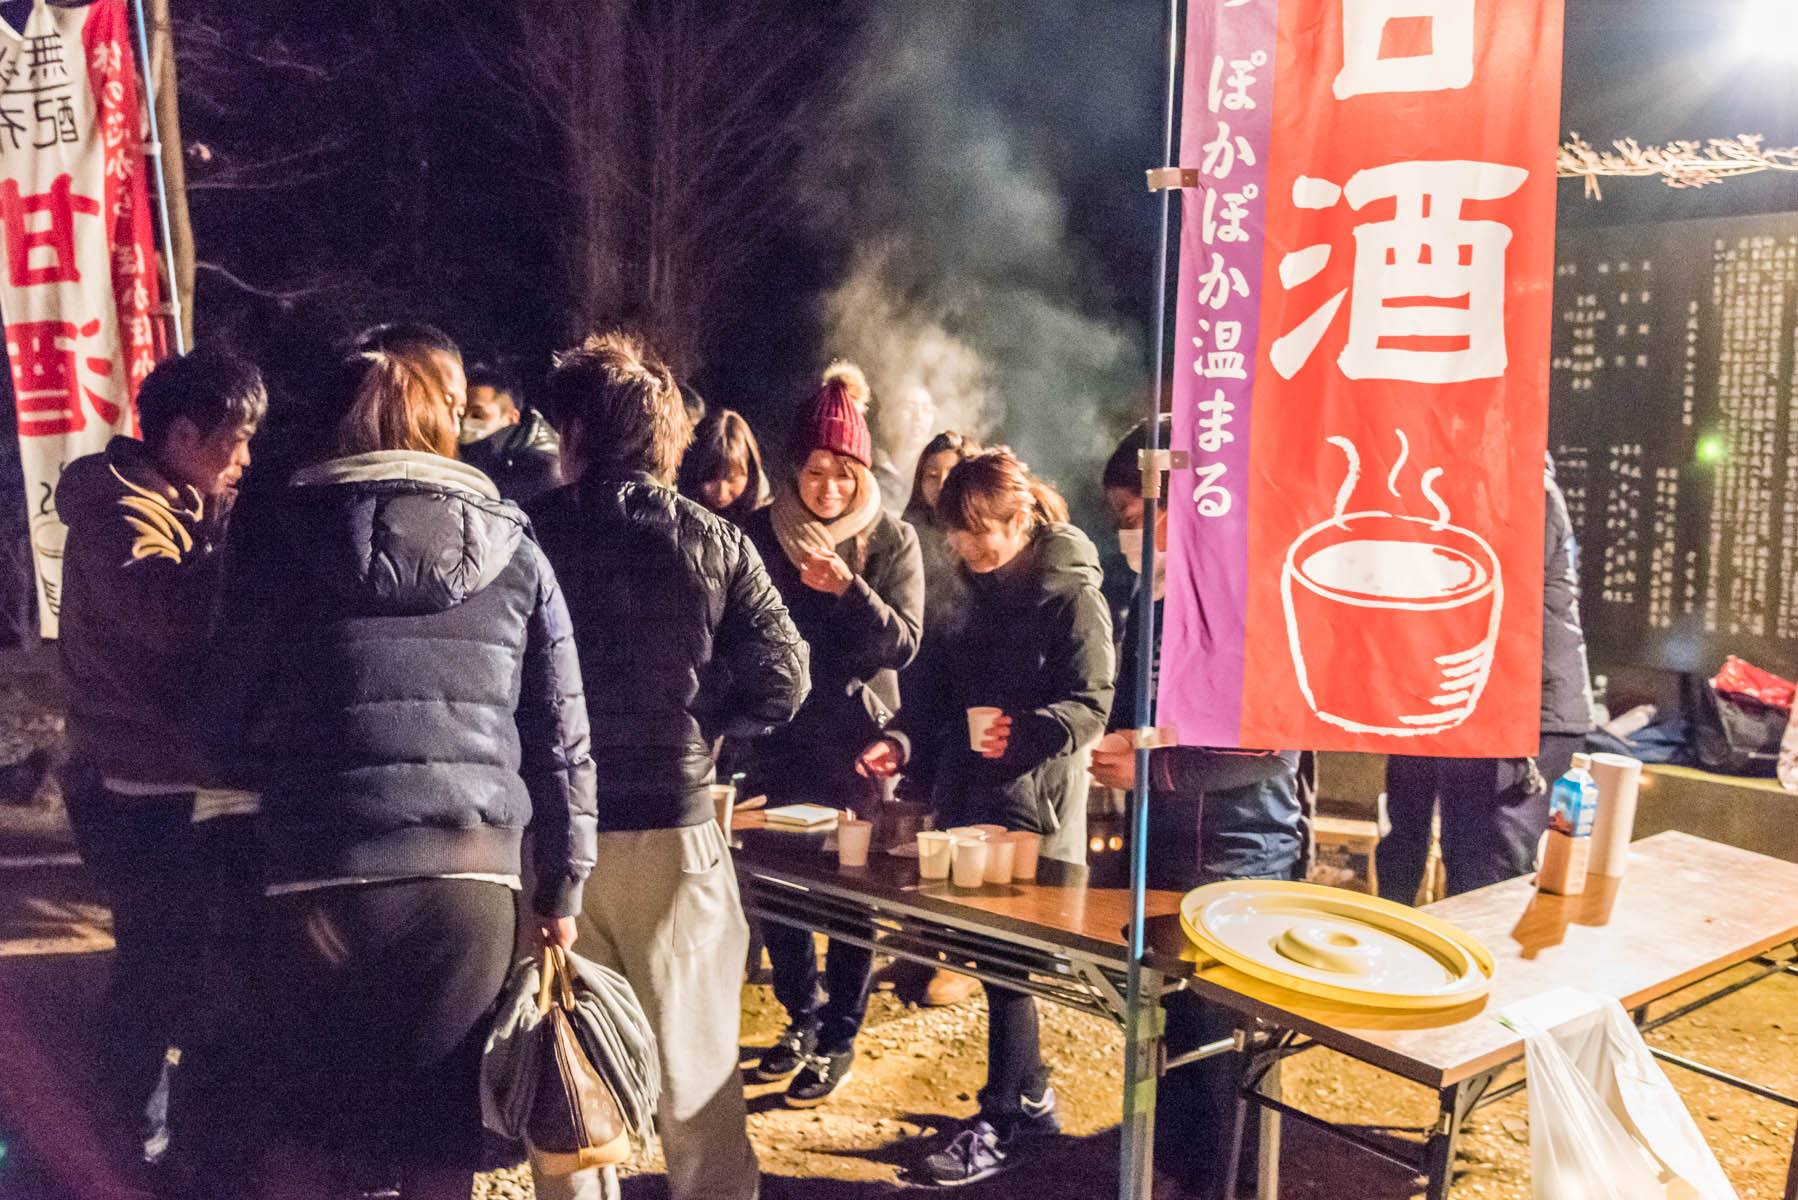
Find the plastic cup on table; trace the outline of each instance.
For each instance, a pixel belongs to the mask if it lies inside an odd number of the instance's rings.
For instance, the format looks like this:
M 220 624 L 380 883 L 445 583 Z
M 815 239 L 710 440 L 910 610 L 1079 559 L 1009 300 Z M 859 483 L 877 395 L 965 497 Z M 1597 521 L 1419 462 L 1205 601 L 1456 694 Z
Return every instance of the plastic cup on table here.
M 923 831 L 916 835 L 920 878 L 926 879 L 947 879 L 951 872 L 954 839 L 946 832 Z
M 837 850 L 839 865 L 847 867 L 863 867 L 867 865 L 872 832 L 872 821 L 844 817 L 838 821 L 836 830 Z
M 961 838 L 979 840 L 984 840 L 987 835 L 986 829 L 980 826 L 962 826 L 953 827 L 946 831 L 951 838 Z
M 984 882 L 987 864 L 988 846 L 983 838 L 958 838 L 954 841 L 952 879 L 955 887 L 971 889 L 980 887 Z
M 1005 836 L 1010 831 L 1003 825 L 987 823 L 969 827 L 983 833 L 989 842 L 997 840 Z
M 1002 836 L 987 840 L 987 860 L 984 878 L 986 883 L 1006 885 L 1012 883 L 1016 845 L 1008 836 Z
M 1002 713 L 1000 708 L 989 706 L 977 706 L 966 709 L 969 732 L 970 748 L 976 752 L 981 752 L 988 730 Z
M 731 784 L 712 784 L 710 788 L 716 818 L 722 829 L 728 834 L 731 830 L 731 815 L 734 807 L 737 788 Z
M 1023 831 L 1011 831 L 1004 836 L 1014 847 L 1012 871 L 1013 880 L 1026 882 L 1035 881 L 1042 838 L 1038 833 Z
M 1639 760 L 1619 754 L 1599 753 L 1590 756 L 1589 770 L 1598 788 L 1598 804 L 1593 826 L 1588 873 L 1595 876 L 1612 877 L 1624 875 L 1635 821 L 1643 765 Z

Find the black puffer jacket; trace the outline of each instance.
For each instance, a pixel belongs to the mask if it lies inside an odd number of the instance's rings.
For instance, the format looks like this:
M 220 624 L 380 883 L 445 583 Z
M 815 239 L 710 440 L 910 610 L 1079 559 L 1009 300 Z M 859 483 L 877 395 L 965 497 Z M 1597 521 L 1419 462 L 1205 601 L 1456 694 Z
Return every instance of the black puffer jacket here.
M 912 527 L 881 512 L 863 537 L 836 547 L 858 576 L 841 597 L 809 588 L 778 542 L 770 506 L 751 515 L 744 526 L 810 650 L 811 695 L 792 724 L 750 744 L 749 789 L 771 793 L 780 802 L 808 801 L 862 809 L 853 799 L 871 785 L 853 769 L 857 754 L 880 734 L 900 705 L 899 670 L 909 663 L 919 648 L 924 604 L 924 578 L 917 537 Z
M 1592 728 L 1592 698 L 1586 647 L 1579 609 L 1579 589 L 1576 546 L 1566 503 L 1556 481 L 1551 457 L 1545 471 L 1545 580 L 1542 643 L 1543 666 L 1541 732 L 1582 735 Z
M 594 682 L 587 695 L 602 797 L 601 828 L 608 831 L 672 828 L 699 824 L 713 817 L 708 787 L 714 781 L 713 740 L 720 736 L 755 737 L 793 720 L 808 692 L 807 650 L 755 549 L 740 529 L 643 473 L 615 479 L 590 475 L 545 495 L 531 509 L 539 538 L 566 590 L 584 675 Z
M 228 546 L 219 643 L 221 685 L 215 722 L 227 749 L 262 796 L 262 824 L 272 882 L 519 872 L 521 833 L 531 827 L 539 914 L 572 915 L 594 856 L 594 776 L 580 674 L 569 617 L 555 578 L 520 509 L 501 501 L 487 479 L 463 464 L 425 453 L 389 452 L 342 458 L 298 473 L 287 487 L 243 501 Z
M 556 432 L 547 420 L 534 409 L 526 409 L 518 422 L 502 428 L 481 440 L 462 446 L 458 452 L 461 460 L 488 475 L 503 498 L 521 505 L 529 505 L 537 496 L 559 485 L 560 442 Z
M 892 728 L 907 758 L 933 747 L 938 768 L 934 789 L 939 826 L 991 822 L 1044 834 L 1044 854 L 1082 862 L 1084 847 L 1060 846 L 1055 838 L 1085 784 L 1083 752 L 1104 732 L 1114 693 L 1115 655 L 1108 607 L 1099 591 L 1100 573 L 1095 549 L 1082 532 L 1067 524 L 1040 525 L 1023 551 L 1003 568 L 982 575 L 960 570 L 968 602 L 944 630 L 927 678 L 908 672 L 901 711 Z M 1011 739 L 1004 756 L 990 761 L 970 749 L 965 709 L 995 705 L 1013 718 Z

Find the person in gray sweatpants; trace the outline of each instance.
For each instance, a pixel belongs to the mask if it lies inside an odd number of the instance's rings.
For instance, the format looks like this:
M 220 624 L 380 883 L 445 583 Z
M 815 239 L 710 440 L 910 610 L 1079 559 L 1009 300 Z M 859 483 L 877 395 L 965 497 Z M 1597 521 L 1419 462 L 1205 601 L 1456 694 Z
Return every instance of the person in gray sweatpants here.
M 559 356 L 548 386 L 549 409 L 561 427 L 565 486 L 538 498 L 530 508 L 534 528 L 568 599 L 587 697 L 598 783 L 598 850 L 577 924 L 582 952 L 624 974 L 655 1028 L 663 1084 L 657 1124 L 664 1147 L 670 1200 L 754 1200 L 760 1187 L 738 1067 L 741 977 L 748 936 L 726 838 L 715 818 L 708 787 L 715 781 L 714 739 L 759 736 L 792 720 L 809 693 L 808 651 L 755 549 L 739 528 L 676 493 L 671 482 L 691 431 L 674 378 L 634 337 L 608 333 Z M 535 1172 L 539 1200 L 585 1200 L 618 1195 L 610 1169 L 557 1176 Z

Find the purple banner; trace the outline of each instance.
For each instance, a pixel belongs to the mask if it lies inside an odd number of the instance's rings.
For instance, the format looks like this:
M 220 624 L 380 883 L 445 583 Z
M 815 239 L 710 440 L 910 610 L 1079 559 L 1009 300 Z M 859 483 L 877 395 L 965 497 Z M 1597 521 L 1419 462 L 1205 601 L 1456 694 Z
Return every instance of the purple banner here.
M 1268 152 L 1272 127 L 1278 0 L 1197 0 L 1188 17 L 1179 165 L 1199 172 L 1200 185 L 1184 191 L 1174 358 L 1172 447 L 1190 458 L 1187 467 L 1170 473 L 1169 556 L 1156 723 L 1175 727 L 1181 744 L 1236 747 L 1239 737 L 1248 585 L 1249 435 L 1266 233 Z M 1174 664 L 1204 664 L 1205 670 L 1169 668 Z

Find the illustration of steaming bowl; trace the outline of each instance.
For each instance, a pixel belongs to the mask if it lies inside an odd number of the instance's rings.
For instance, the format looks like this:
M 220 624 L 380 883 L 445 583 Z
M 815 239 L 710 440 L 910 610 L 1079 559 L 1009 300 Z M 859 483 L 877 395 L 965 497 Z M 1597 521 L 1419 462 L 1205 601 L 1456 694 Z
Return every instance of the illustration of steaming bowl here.
M 31 534 L 36 570 L 44 603 L 52 617 L 60 616 L 60 593 L 64 548 L 69 529 L 58 519 L 52 515 L 37 520 L 32 527 Z
M 1461 527 L 1381 512 L 1359 512 L 1320 523 L 1305 532 L 1288 551 L 1282 575 L 1282 599 L 1298 682 L 1312 710 L 1324 721 L 1352 731 L 1404 736 L 1433 734 L 1462 723 L 1477 705 L 1490 671 L 1502 606 L 1502 580 L 1496 556 L 1483 538 Z

